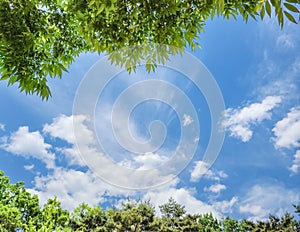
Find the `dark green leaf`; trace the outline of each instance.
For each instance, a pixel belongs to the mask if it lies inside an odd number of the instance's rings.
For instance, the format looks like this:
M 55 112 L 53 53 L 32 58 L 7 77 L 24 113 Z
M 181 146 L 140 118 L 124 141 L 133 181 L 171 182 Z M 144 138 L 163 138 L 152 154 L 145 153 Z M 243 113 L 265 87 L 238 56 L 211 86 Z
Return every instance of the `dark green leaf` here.
M 284 11 L 285 16 L 292 22 L 296 24 L 297 24 L 297 22 L 293 16 L 289 13 L 286 11 Z
M 271 16 L 271 6 L 268 0 L 267 0 L 265 4 L 266 11 L 269 16 L 270 18 Z
M 299 9 L 293 5 L 288 3 L 284 3 L 284 6 L 289 10 L 293 12 L 299 13 Z

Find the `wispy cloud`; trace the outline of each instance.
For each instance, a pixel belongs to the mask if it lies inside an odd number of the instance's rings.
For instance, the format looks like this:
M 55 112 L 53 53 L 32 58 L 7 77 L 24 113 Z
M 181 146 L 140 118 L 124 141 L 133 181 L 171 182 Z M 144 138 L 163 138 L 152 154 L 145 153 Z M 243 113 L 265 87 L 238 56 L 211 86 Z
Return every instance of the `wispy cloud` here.
M 30 164 L 32 165 L 24 165 L 24 169 L 27 170 L 32 170 L 34 168 L 34 164 Z
M 239 205 L 239 209 L 240 213 L 246 214 L 250 220 L 256 221 L 257 220 L 263 220 L 267 219 L 270 214 L 277 216 L 283 216 L 287 212 L 292 212 L 292 203 L 296 203 L 300 201 L 300 196 L 299 191 L 287 189 L 281 185 L 275 184 L 258 184 L 251 187 L 248 192 L 245 196 L 241 201 Z M 276 204 L 273 203 L 276 202 Z
M 256 25 L 259 27 L 257 29 L 255 45 L 256 56 L 255 59 L 255 63 L 252 70 L 257 70 L 254 72 L 249 74 L 249 80 L 251 81 L 253 89 L 252 93 L 254 97 L 258 96 L 263 97 L 273 95 L 280 95 L 285 102 L 285 105 L 299 100 L 299 78 L 300 70 L 295 68 L 299 63 L 300 57 L 299 53 L 300 45 L 300 32 L 298 29 L 298 25 L 288 22 L 287 22 L 281 31 L 278 27 L 278 23 L 275 17 L 271 19 L 266 19 Z
M 300 56 L 296 56 L 292 53 L 289 55 L 294 58 L 287 63 L 282 61 L 281 54 L 278 59 L 278 54 L 273 54 L 273 50 L 264 50 L 263 57 L 260 61 L 256 68 L 257 72 L 253 74 L 250 74 L 249 79 L 253 81 L 253 96 L 255 97 L 259 96 L 262 97 L 274 95 L 281 96 L 282 100 L 286 103 L 293 102 L 299 98 L 299 86 L 297 83 L 300 72 L 299 64 Z
M 277 46 L 287 49 L 290 49 L 295 47 L 295 43 L 294 45 L 295 40 L 293 39 L 292 34 L 284 33 L 283 33 L 279 35 L 276 42 L 277 44 Z
M 253 134 L 253 129 L 252 131 L 251 126 L 256 125 L 260 123 L 266 119 L 270 119 L 272 115 L 270 111 L 278 105 L 281 101 L 281 96 L 268 96 L 260 103 L 253 103 L 248 106 L 241 108 L 236 109 L 230 108 L 225 111 L 224 115 L 224 119 L 221 125 L 230 132 L 230 136 L 232 136 L 241 139 L 244 143 L 250 140 Z
M 5 131 L 5 125 L 0 123 L 0 131 Z

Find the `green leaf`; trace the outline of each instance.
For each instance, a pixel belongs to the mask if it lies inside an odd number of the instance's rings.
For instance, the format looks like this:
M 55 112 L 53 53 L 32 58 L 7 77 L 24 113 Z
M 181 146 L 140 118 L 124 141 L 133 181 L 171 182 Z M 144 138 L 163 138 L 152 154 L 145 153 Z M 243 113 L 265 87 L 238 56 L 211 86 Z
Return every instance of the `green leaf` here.
M 102 13 L 106 6 L 104 5 L 106 4 L 101 4 L 97 13 L 99 14 Z
M 17 76 L 15 75 L 11 77 L 10 78 L 8 81 L 8 85 L 11 85 L 17 81 Z
M 68 72 L 67 68 L 63 65 L 64 64 L 59 63 L 59 66 L 63 71 Z
M 298 8 L 293 5 L 288 3 L 284 3 L 284 6 L 289 10 L 293 12 L 299 13 L 299 10 L 297 9 Z
M 260 16 L 263 21 L 265 14 L 265 8 L 263 5 L 262 8 L 260 12 Z
M 285 16 L 292 22 L 296 24 L 297 24 L 297 22 L 293 16 L 289 13 L 286 11 L 284 11 Z
M 292 3 L 298 3 L 299 5 L 300 1 L 298 0 L 286 0 L 287 2 Z
M 282 30 L 284 24 L 284 20 L 282 11 L 283 10 L 279 11 L 278 16 L 278 20 L 279 24 L 281 27 Z
M 265 5 L 266 11 L 269 16 L 270 18 L 271 16 L 271 6 L 269 2 L 270 1 L 266 1 Z
M 146 64 L 146 70 L 149 74 L 151 70 L 151 64 L 152 63 L 148 62 Z

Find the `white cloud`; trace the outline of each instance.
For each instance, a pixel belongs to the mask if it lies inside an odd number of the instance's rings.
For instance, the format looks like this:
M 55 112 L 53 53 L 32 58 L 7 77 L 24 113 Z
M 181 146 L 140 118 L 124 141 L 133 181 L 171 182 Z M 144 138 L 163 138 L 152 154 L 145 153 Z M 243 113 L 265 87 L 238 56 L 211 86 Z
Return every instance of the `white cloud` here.
M 33 132 L 29 132 L 29 128 L 26 126 L 19 128 L 16 132 L 12 133 L 9 138 L 6 139 L 3 144 L 0 145 L 1 148 L 15 155 L 18 155 L 27 158 L 35 158 L 40 160 L 46 164 L 47 168 L 55 168 L 55 155 L 48 150 L 52 147 L 50 144 L 45 143 L 44 139 L 41 134 L 37 131 Z
M 176 187 L 179 182 L 178 178 L 161 187 L 145 192 L 139 192 L 115 187 L 104 182 L 96 176 L 90 171 L 85 172 L 72 169 L 66 169 L 58 167 L 54 169 L 53 173 L 42 176 L 35 177 L 34 183 L 34 187 L 28 190 L 30 193 L 39 195 L 41 205 L 45 204 L 49 198 L 56 196 L 65 209 L 72 210 L 81 203 L 84 202 L 90 205 L 95 205 L 110 201 L 111 196 L 121 198 L 120 202 L 129 197 L 133 199 L 138 197 L 138 196 L 145 200 L 150 200 L 155 206 L 158 214 L 159 214 L 159 210 L 158 206 L 167 202 L 170 197 L 173 197 L 179 204 L 184 205 L 188 213 L 197 214 L 211 213 L 216 217 L 220 219 L 223 213 L 231 212 L 233 206 L 237 200 L 236 196 L 229 201 L 214 202 L 211 204 L 206 203 L 194 197 L 197 193 L 195 189 L 177 188 Z
M 300 110 L 295 108 L 292 108 L 285 118 L 277 122 L 272 130 L 273 131 L 275 136 L 273 139 L 275 143 L 275 147 L 278 148 L 290 148 L 288 149 L 298 148 L 300 145 L 299 140 L 300 142 Z M 300 152 L 299 150 L 295 152 L 294 159 L 292 166 L 288 169 L 294 173 L 297 173 L 300 167 Z
M 300 150 L 296 151 L 296 152 L 294 156 L 294 160 L 292 166 L 291 165 L 290 169 L 293 173 L 297 173 L 300 168 Z
M 76 145 L 77 141 L 86 146 L 89 146 L 89 144 L 95 143 L 94 137 L 92 132 L 86 127 L 85 122 L 89 120 L 86 116 L 82 115 L 71 116 L 61 115 L 58 117 L 54 118 L 52 124 L 45 124 L 43 128 L 43 132 L 50 134 L 54 138 L 58 138 L 63 140 L 69 143 L 72 147 L 55 148 L 56 150 L 63 154 L 67 160 L 69 165 L 74 165 L 85 166 L 85 164 L 81 157 L 81 154 Z M 75 126 L 80 133 L 77 133 L 75 138 L 74 130 Z
M 190 115 L 184 114 L 183 117 L 183 123 L 182 121 L 183 125 L 183 126 L 187 126 L 191 124 L 193 121 L 193 120 Z
M 24 169 L 27 170 L 32 170 L 34 168 L 34 164 L 30 165 L 24 165 Z
M 221 215 L 213 206 L 203 202 L 202 201 L 195 198 L 193 189 L 189 189 L 181 188 L 178 189 L 174 188 L 166 188 L 166 189 L 158 191 L 153 191 L 149 192 L 144 195 L 143 199 L 147 200 L 151 199 L 150 200 L 154 205 L 155 206 L 158 213 L 159 209 L 158 206 L 167 203 L 169 198 L 171 198 L 171 197 L 180 204 L 185 206 L 187 213 L 196 214 L 200 214 L 211 213 L 216 217 L 221 219 Z
M 57 138 L 59 138 L 66 141 L 71 144 L 73 144 L 76 142 L 75 139 L 73 128 L 73 117 L 71 116 L 69 117 L 65 115 L 61 115 L 58 117 L 54 118 L 52 123 L 50 124 L 45 124 L 43 128 L 43 132 L 45 133 L 49 133 L 52 137 Z
M 135 194 L 135 192 L 117 188 L 105 183 L 98 177 L 94 175 L 89 171 L 85 172 L 77 170 L 71 169 L 56 168 L 53 173 L 45 176 L 37 176 L 34 181 L 35 186 L 28 191 L 39 196 L 40 202 L 41 205 L 45 204 L 49 198 L 56 196 L 61 203 L 63 207 L 69 210 L 72 210 L 76 207 L 81 203 L 86 203 L 93 206 L 98 204 L 104 201 L 104 196 L 129 196 Z
M 175 181 L 164 187 L 147 192 L 143 197 L 144 200 L 149 200 L 153 203 L 156 208 L 157 214 L 160 216 L 159 206 L 168 202 L 168 199 L 172 197 L 176 201 L 180 204 L 185 206 L 187 213 L 194 214 L 199 214 L 212 213 L 216 218 L 221 219 L 223 214 L 232 212 L 234 205 L 238 202 L 238 198 L 234 196 L 231 200 L 227 201 L 226 200 L 209 203 L 204 202 L 194 196 L 198 193 L 195 188 L 176 188 L 178 180 L 177 178 L 177 182 Z
M 0 123 L 0 131 L 5 131 L 5 125 Z
M 300 138 L 300 110 L 295 108 L 292 108 L 285 118 L 277 122 L 275 126 L 272 130 L 274 132 L 275 136 L 274 140 L 275 142 L 275 146 L 278 148 L 287 148 L 298 147 L 300 146 L 299 142 Z
M 123 154 L 122 160 L 117 162 L 111 157 L 109 153 L 106 154 L 99 146 L 96 137 L 94 124 L 88 117 L 83 115 L 73 116 L 69 116 L 61 115 L 53 120 L 51 125 L 46 124 L 43 130 L 45 133 L 49 133 L 52 137 L 63 139 L 73 146 L 70 148 L 56 148 L 56 150 L 64 154 L 70 165 L 78 165 L 82 166 L 85 164 L 92 170 L 107 181 L 115 185 L 130 188 L 138 189 L 156 185 L 172 180 L 174 178 L 175 174 L 169 172 L 165 169 L 150 169 L 167 160 L 166 156 L 160 156 L 157 154 L 151 153 L 147 153 L 143 155 L 135 155 L 129 161 L 128 156 L 124 151 L 120 156 Z M 115 146 L 110 146 L 105 148 L 110 152 L 111 152 L 116 150 Z M 75 140 L 72 123 L 74 125 L 77 132 Z M 101 133 L 105 135 L 106 129 Z M 104 145 L 108 145 L 110 143 L 105 143 Z
M 86 166 L 85 162 L 84 161 L 81 157 L 81 153 L 78 150 L 78 149 L 75 145 L 71 147 L 56 148 L 56 151 L 59 152 L 64 155 L 64 156 L 67 161 L 67 165 L 73 165 L 82 166 Z
M 50 124 L 45 124 L 43 128 L 43 132 L 45 133 L 49 133 L 52 137 L 57 138 L 59 138 L 66 141 L 71 144 L 76 144 L 77 141 L 80 141 L 82 143 L 88 144 L 92 141 L 94 141 L 93 135 L 91 131 L 85 126 L 85 122 L 90 119 L 88 119 L 85 115 L 79 115 L 71 116 L 61 115 L 58 117 L 54 118 L 52 123 L 49 125 Z M 74 131 L 74 127 L 78 128 L 78 131 L 80 131 L 80 134 L 76 134 L 76 139 L 75 136 Z
M 105 103 L 95 114 L 95 118 L 100 120 L 95 122 L 95 129 L 97 133 L 98 139 L 101 143 L 102 146 L 113 153 L 113 156 L 118 156 L 118 158 L 124 158 L 125 161 L 127 157 L 124 154 L 124 150 L 131 151 L 136 154 L 143 154 L 147 152 L 152 152 L 156 150 L 160 147 L 164 140 L 164 134 L 166 131 L 160 127 L 156 127 L 156 130 L 151 131 L 151 135 L 154 139 L 149 140 L 146 135 L 139 130 L 139 122 L 133 117 L 129 117 L 129 106 L 125 106 L 129 103 L 124 102 L 125 105 L 121 107 L 114 107 L 112 111 L 111 105 Z
M 277 96 L 268 96 L 260 103 L 254 103 L 241 109 L 236 109 L 230 108 L 225 110 L 224 116 L 224 120 L 222 123 L 223 127 L 230 131 L 230 135 L 234 137 L 240 138 L 243 142 L 247 142 L 251 139 L 253 132 L 251 129 L 251 125 L 255 125 L 261 123 L 263 120 L 271 118 L 271 110 L 278 105 L 281 101 L 281 97 Z
M 263 220 L 268 218 L 269 214 L 272 214 L 276 216 L 283 216 L 285 212 L 289 212 L 293 211 L 292 204 L 298 203 L 300 199 L 299 191 L 284 188 L 283 186 L 276 184 L 267 184 L 263 185 L 261 184 L 257 184 L 252 187 L 241 201 L 239 205 L 239 209 L 240 213 L 246 214 L 250 220 Z
M 135 162 L 137 162 L 139 166 L 138 170 L 147 170 L 155 168 L 159 168 L 159 166 L 166 162 L 169 158 L 165 156 L 160 155 L 156 153 L 149 152 L 142 155 L 135 155 L 134 158 Z
M 224 214 L 231 213 L 233 212 L 233 208 L 236 204 L 238 201 L 238 197 L 234 196 L 230 201 L 225 201 L 227 200 L 216 202 L 215 202 L 211 205 L 215 206 L 213 207 Z
M 204 189 L 204 191 L 216 193 L 220 193 L 221 191 L 226 189 L 226 186 L 222 184 L 214 184 L 207 188 L 206 186 Z
M 191 172 L 191 174 L 190 181 L 194 182 L 198 181 L 201 177 L 208 179 L 220 181 L 218 180 L 222 179 L 227 178 L 227 174 L 223 171 L 221 171 L 213 172 L 212 170 L 208 169 L 208 164 L 202 161 L 196 161 L 194 167 Z

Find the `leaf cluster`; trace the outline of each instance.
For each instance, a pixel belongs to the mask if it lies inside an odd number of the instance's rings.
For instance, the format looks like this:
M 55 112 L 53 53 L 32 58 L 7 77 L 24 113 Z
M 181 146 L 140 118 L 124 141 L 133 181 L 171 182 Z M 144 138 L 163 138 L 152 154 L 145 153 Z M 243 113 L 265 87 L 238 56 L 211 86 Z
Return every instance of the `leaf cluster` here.
M 185 0 L 162 0 L 158 1 L 148 0 L 108 0 L 102 1 L 88 0 L 0 0 L 0 80 L 7 80 L 8 86 L 17 83 L 20 90 L 28 94 L 36 94 L 47 100 L 51 93 L 46 81 L 50 77 L 61 77 L 77 56 L 84 52 L 108 53 L 112 62 L 125 66 L 130 73 L 137 65 L 144 61 L 147 71 L 155 70 L 157 63 L 163 63 L 170 55 L 183 51 L 187 45 L 193 49 L 199 46 L 199 34 L 204 31 L 205 21 L 218 15 L 226 18 L 242 16 L 245 21 L 250 17 L 255 19 L 259 18 L 264 19 L 265 15 L 275 16 L 282 28 L 286 19 L 297 24 L 300 18 L 299 0 Z M 135 50 L 135 45 L 147 44 L 143 51 Z M 130 47 L 131 53 L 119 51 L 125 47 Z M 161 50 L 161 44 L 173 47 Z

